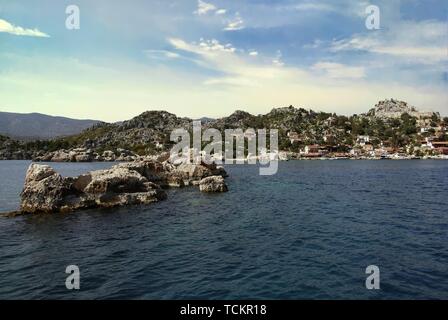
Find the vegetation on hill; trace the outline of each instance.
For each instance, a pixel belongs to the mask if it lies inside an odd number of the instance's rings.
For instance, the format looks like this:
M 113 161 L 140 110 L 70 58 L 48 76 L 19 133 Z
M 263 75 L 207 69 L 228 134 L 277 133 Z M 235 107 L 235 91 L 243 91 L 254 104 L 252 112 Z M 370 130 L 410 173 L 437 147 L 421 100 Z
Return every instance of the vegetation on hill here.
M 264 115 L 255 115 L 242 111 L 236 111 L 230 116 L 214 120 L 212 119 L 203 124 L 203 129 L 210 128 L 216 128 L 222 132 L 226 129 L 234 129 L 239 128 L 245 130 L 249 128 L 258 129 L 279 129 L 279 146 L 280 150 L 298 151 L 306 145 L 318 144 L 323 145 L 331 145 L 335 150 L 346 151 L 355 143 L 358 136 L 368 135 L 374 147 L 381 145 L 398 148 L 419 143 L 422 138 L 435 134 L 435 128 L 448 125 L 448 118 L 441 119 L 438 113 L 427 114 L 420 116 L 414 107 L 408 107 L 406 103 L 386 100 L 377 105 L 378 111 L 371 110 L 366 114 L 347 116 L 292 107 L 277 108 Z M 117 124 L 98 123 L 76 135 L 46 141 L 38 140 L 27 142 L 13 140 L 0 135 L 0 158 L 14 157 L 19 158 L 31 158 L 35 153 L 49 152 L 63 149 L 86 148 L 99 153 L 108 150 L 126 149 L 140 155 L 152 154 L 171 148 L 170 134 L 174 129 L 183 128 L 191 132 L 192 128 L 192 120 L 188 118 L 180 118 L 175 115 L 165 111 L 148 111 L 130 120 Z M 430 128 L 421 134 L 420 130 L 423 126 Z M 406 111 L 411 110 L 412 115 L 406 112 L 402 113 L 397 117 L 400 110 Z M 447 139 L 443 133 L 439 138 Z M 390 118 L 387 110 L 391 110 Z M 292 139 L 291 134 L 296 135 Z

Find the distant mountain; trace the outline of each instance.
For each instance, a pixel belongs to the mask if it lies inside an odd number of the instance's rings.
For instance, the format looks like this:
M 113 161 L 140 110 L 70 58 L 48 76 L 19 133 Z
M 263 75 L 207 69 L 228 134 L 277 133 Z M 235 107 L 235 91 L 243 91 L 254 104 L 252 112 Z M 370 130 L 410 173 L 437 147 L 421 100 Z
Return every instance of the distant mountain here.
M 93 120 L 81 120 L 52 116 L 36 113 L 25 114 L 4 112 L 0 112 L 0 135 L 5 135 L 17 139 L 25 140 L 44 139 L 49 139 L 77 134 L 97 123 L 101 121 Z

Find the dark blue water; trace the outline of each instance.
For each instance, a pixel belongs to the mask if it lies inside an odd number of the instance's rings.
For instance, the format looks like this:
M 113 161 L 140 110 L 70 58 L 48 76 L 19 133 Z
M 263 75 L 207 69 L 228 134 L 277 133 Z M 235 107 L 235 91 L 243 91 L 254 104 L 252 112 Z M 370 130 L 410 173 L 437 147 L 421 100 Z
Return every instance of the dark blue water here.
M 257 168 L 252 166 L 227 166 L 229 192 L 224 194 L 202 194 L 195 187 L 170 191 L 168 200 L 153 205 L 106 210 L 93 210 L 70 214 L 28 216 L 0 219 L 0 299 L 90 298 L 175 299 L 242 299 L 246 298 L 281 299 L 358 299 L 423 298 L 448 299 L 448 161 L 348 161 L 300 161 L 280 163 L 279 173 L 274 176 L 259 176 Z M 28 162 L 0 162 L 0 211 L 15 209 Z M 81 272 L 81 291 L 68 291 L 65 287 L 65 267 L 72 264 L 78 265 Z M 381 289 L 374 292 L 365 288 L 365 267 L 373 264 L 380 267 Z M 65 175 L 73 175 L 89 170 L 102 168 L 111 164 L 52 164 Z

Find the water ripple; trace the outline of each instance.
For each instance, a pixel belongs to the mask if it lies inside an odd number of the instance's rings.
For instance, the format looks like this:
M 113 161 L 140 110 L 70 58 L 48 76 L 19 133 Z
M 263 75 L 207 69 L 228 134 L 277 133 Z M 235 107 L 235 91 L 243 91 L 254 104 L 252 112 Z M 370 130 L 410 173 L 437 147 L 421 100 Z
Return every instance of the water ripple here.
M 401 299 L 448 299 L 448 279 L 446 273 L 448 262 L 448 218 L 443 209 L 448 206 L 446 193 L 448 162 L 442 161 L 301 161 L 281 163 L 278 175 L 270 177 L 260 177 L 256 167 L 228 166 L 230 192 L 217 195 L 200 194 L 195 188 L 169 191 L 169 200 L 152 205 L 100 210 L 89 210 L 74 214 L 31 216 L 0 220 L 0 299 L 119 299 L 123 298 L 144 299 L 345 299 Z M 16 206 L 28 162 L 11 161 L 0 163 L 0 211 L 13 210 Z M 364 289 L 365 269 L 371 263 L 381 268 L 381 291 L 374 292 Z M 70 264 L 79 265 L 81 272 L 81 291 L 72 292 L 65 289 L 65 267 Z M 75 175 L 85 171 L 106 167 L 111 164 L 54 164 L 65 175 Z

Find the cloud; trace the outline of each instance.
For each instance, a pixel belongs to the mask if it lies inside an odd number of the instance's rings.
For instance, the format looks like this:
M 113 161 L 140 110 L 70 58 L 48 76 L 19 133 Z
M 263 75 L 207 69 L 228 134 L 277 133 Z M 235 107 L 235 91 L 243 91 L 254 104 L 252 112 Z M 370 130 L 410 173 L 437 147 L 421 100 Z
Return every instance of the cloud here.
M 197 54 L 202 55 L 207 55 L 212 54 L 216 52 L 234 53 L 237 49 L 230 44 L 229 43 L 224 45 L 215 39 L 208 40 L 200 39 L 199 43 L 194 42 L 190 44 L 181 39 L 175 38 L 171 38 L 167 41 L 177 49 Z
M 364 26 L 365 8 L 347 0 L 338 1 L 322 0 L 316 2 L 334 6 L 339 12 L 329 12 L 326 6 L 310 7 L 308 0 L 262 1 L 225 2 L 214 0 L 203 0 L 217 9 L 199 8 L 197 0 L 192 0 L 189 5 L 181 1 L 168 8 L 164 1 L 141 2 L 142 6 L 129 6 L 111 3 L 113 10 L 98 10 L 99 17 L 98 33 L 107 37 L 116 33 L 120 41 L 101 43 L 88 37 L 83 45 L 93 53 L 85 56 L 83 62 L 93 64 L 88 68 L 74 64 L 66 57 L 69 51 L 77 56 L 78 50 L 58 50 L 58 46 L 41 50 L 24 50 L 32 59 L 26 64 L 5 60 L 0 52 L 0 87 L 3 105 L 25 111 L 41 111 L 66 112 L 83 112 L 112 120 L 120 120 L 150 108 L 165 108 L 178 114 L 201 117 L 205 111 L 209 116 L 224 115 L 239 107 L 257 114 L 273 107 L 290 104 L 330 111 L 349 113 L 366 111 L 380 99 L 394 97 L 405 100 L 414 105 L 448 112 L 447 81 L 443 82 L 443 71 L 447 69 L 440 49 L 447 46 L 440 38 L 446 34 L 446 21 L 441 25 L 437 21 L 402 24 L 400 20 L 413 14 L 403 12 L 389 19 L 390 11 L 382 6 L 385 1 L 376 1 L 381 7 L 381 31 L 367 31 Z M 240 12 L 242 23 L 250 32 L 222 31 L 235 18 L 236 11 Z M 23 27 L 38 28 L 54 37 L 51 30 L 43 25 L 2 17 Z M 132 23 L 124 27 L 116 23 L 124 15 L 133 17 Z M 25 54 L 22 46 L 16 47 L 11 42 L 7 49 L 13 54 Z M 149 50 L 143 53 L 141 44 L 134 39 L 159 45 L 143 48 L 165 50 Z M 414 14 L 415 19 L 432 16 L 425 10 Z M 275 7 L 290 3 L 291 10 L 277 10 Z M 165 47 L 159 40 L 177 36 Z M 115 71 L 96 70 L 97 66 L 107 67 Z M 114 50 L 121 50 L 123 46 L 127 49 L 121 54 L 113 54 Z M 355 15 L 350 11 L 339 14 L 352 7 L 360 16 Z M 276 49 L 281 49 L 284 57 L 275 55 Z M 306 51 L 302 47 L 305 42 L 312 43 Z M 361 78 L 362 70 L 358 66 L 364 66 L 366 76 Z M 433 65 L 416 65 L 413 60 Z M 44 97 L 46 92 L 52 93 L 54 98 Z M 139 59 L 143 56 L 152 59 L 156 62 Z M 147 29 L 148 18 L 153 26 Z M 62 61 L 56 65 L 55 60 L 59 57 Z M 198 40 L 205 35 L 209 40 Z
M 204 85 L 212 86 L 213 85 L 224 85 L 228 86 L 245 87 L 251 87 L 256 86 L 257 82 L 256 82 L 251 79 L 239 77 L 226 77 L 222 78 L 214 78 L 208 79 L 203 82 Z
M 21 36 L 42 37 L 51 37 L 47 34 L 42 32 L 35 28 L 36 29 L 28 29 L 18 26 L 16 26 L 3 19 L 0 19 L 0 32 L 3 32 L 15 35 Z
M 201 0 L 198 0 L 198 9 L 193 13 L 200 16 L 202 15 L 206 15 L 213 12 L 217 16 L 223 16 L 227 14 L 227 9 L 221 8 L 216 7 L 214 4 L 205 2 Z M 240 30 L 244 28 L 244 21 L 241 17 L 237 11 L 233 19 L 229 19 L 221 18 L 221 22 L 225 24 L 224 31 L 233 31 Z
M 325 44 L 325 42 L 319 39 L 315 39 L 312 44 L 307 44 L 303 45 L 303 48 L 306 49 L 316 49 L 320 47 Z
M 210 95 L 215 94 L 223 99 L 220 103 L 224 105 L 234 105 L 245 106 L 248 111 L 259 112 L 266 111 L 273 106 L 289 105 L 306 106 L 328 111 L 352 113 L 359 113 L 372 107 L 380 98 L 393 96 L 399 99 L 403 99 L 416 106 L 423 105 L 446 110 L 446 94 L 440 86 L 424 85 L 417 86 L 407 83 L 398 83 L 393 80 L 389 81 L 368 79 L 363 67 L 348 65 L 340 63 L 321 61 L 308 68 L 303 69 L 292 65 L 285 65 L 282 61 L 281 51 L 277 52 L 275 59 L 277 63 L 272 64 L 272 58 L 260 56 L 255 60 L 246 52 L 230 44 L 224 45 L 216 40 L 202 40 L 198 43 L 189 43 L 181 39 L 169 39 L 170 43 L 178 50 L 196 54 L 201 66 L 215 71 L 219 74 L 214 76 L 205 75 L 201 85 L 209 86 L 206 90 Z M 260 110 L 260 105 L 264 106 L 265 110 Z
M 297 67 L 289 63 L 280 68 L 272 64 L 272 57 L 265 56 L 260 52 L 256 59 L 249 55 L 250 50 L 244 52 L 237 46 L 214 39 L 189 42 L 179 38 L 171 38 L 166 52 L 174 52 L 187 57 L 194 56 L 195 68 L 177 68 L 173 61 L 166 58 L 166 64 L 149 65 L 145 63 L 105 59 L 100 67 L 83 60 L 82 64 L 66 57 L 42 56 L 28 53 L 19 60 L 15 57 L 6 58 L 4 53 L 0 52 L 0 61 L 6 61 L 11 67 L 9 71 L 0 74 L 0 94 L 3 104 L 16 111 L 30 112 L 61 113 L 60 105 L 64 106 L 63 115 L 90 118 L 94 109 L 96 118 L 111 121 L 116 121 L 128 118 L 149 109 L 165 109 L 179 115 L 197 118 L 204 116 L 217 117 L 227 115 L 238 107 L 255 114 L 268 112 L 272 107 L 292 105 L 324 111 L 349 114 L 367 111 L 380 99 L 393 97 L 407 101 L 412 105 L 433 109 L 448 114 L 446 87 L 428 85 L 416 85 L 409 82 L 398 82 L 394 77 L 379 81 L 369 78 L 348 78 L 344 79 L 328 77 L 323 67 L 319 70 Z M 216 72 L 201 72 L 200 68 L 207 68 Z M 208 107 L 209 101 L 213 101 L 213 108 Z M 160 50 L 159 55 L 164 56 L 165 50 Z M 123 104 L 132 107 L 122 108 Z
M 218 71 L 222 76 L 206 79 L 203 83 L 209 85 L 237 85 L 241 87 L 247 86 L 254 87 L 266 81 L 282 81 L 286 80 L 291 81 L 295 78 L 298 79 L 303 72 L 295 68 L 285 69 L 279 67 L 284 65 L 281 61 L 273 65 L 264 59 L 256 63 L 256 59 L 250 57 L 257 55 L 252 51 L 252 55 L 247 53 L 240 49 L 235 48 L 232 44 L 221 44 L 217 39 L 207 40 L 202 40 L 198 43 L 188 43 L 181 39 L 172 39 L 168 41 L 178 50 L 184 51 L 195 54 L 199 56 L 198 62 L 199 66 Z M 281 53 L 279 51 L 276 58 L 280 59 Z
M 199 46 L 203 49 L 207 51 L 214 51 L 229 52 L 233 53 L 237 50 L 230 44 L 223 45 L 219 43 L 219 41 L 215 39 L 211 39 L 213 40 L 200 41 Z
M 369 1 L 363 0 L 341 0 L 337 1 L 337 5 L 334 0 L 322 0 L 318 1 L 312 0 L 307 0 L 299 2 L 292 2 L 285 4 L 281 4 L 275 7 L 275 11 L 286 12 L 294 12 L 304 14 L 312 13 L 315 14 L 336 13 L 340 15 L 351 17 L 360 17 L 365 18 L 365 8 L 370 4 Z
M 311 70 L 318 72 L 316 73 L 321 73 L 325 76 L 329 78 L 336 79 L 350 78 L 351 79 L 360 79 L 365 77 L 365 71 L 364 67 L 360 67 L 348 66 L 343 64 L 331 62 L 318 62 L 311 67 Z
M 174 59 L 182 57 L 177 53 L 171 51 L 165 50 L 154 50 L 150 49 L 148 50 L 144 50 L 144 52 L 148 58 L 157 60 Z
M 201 0 L 198 0 L 198 7 L 196 11 L 194 11 L 195 14 L 200 15 L 204 15 L 212 11 L 212 12 L 217 10 L 216 6 L 210 3 L 205 2 Z
M 335 9 L 334 7 L 328 4 L 323 3 L 309 2 L 305 2 L 293 6 L 292 8 L 295 10 L 300 11 L 308 11 L 312 10 L 321 11 L 334 11 Z
M 448 61 L 448 56 L 446 42 L 447 31 L 445 22 L 433 21 L 423 21 L 419 22 L 411 21 L 402 21 L 388 29 L 361 35 L 357 34 L 348 39 L 334 40 L 331 44 L 330 49 L 332 52 L 355 51 L 363 51 L 375 54 L 392 56 L 409 62 L 425 64 L 436 64 L 444 61 Z
M 258 52 L 256 51 L 252 51 L 248 53 L 250 54 L 248 55 L 253 56 L 258 56 Z
M 284 66 L 284 62 L 282 60 L 282 54 L 280 50 L 278 50 L 276 56 L 272 61 L 272 62 L 275 66 L 282 67 Z
M 234 19 L 229 21 L 224 29 L 226 31 L 233 31 L 240 30 L 245 28 L 244 23 L 244 21 L 239 14 L 240 13 L 236 13 Z

